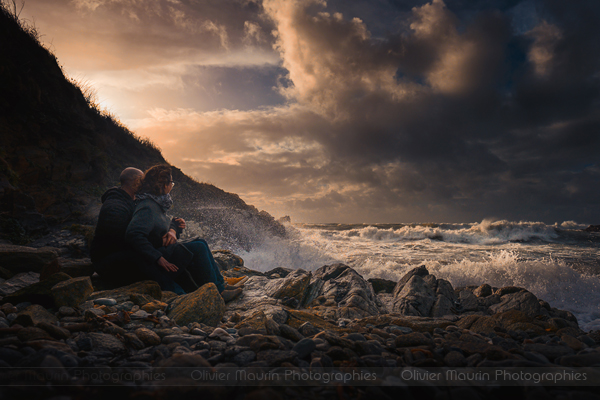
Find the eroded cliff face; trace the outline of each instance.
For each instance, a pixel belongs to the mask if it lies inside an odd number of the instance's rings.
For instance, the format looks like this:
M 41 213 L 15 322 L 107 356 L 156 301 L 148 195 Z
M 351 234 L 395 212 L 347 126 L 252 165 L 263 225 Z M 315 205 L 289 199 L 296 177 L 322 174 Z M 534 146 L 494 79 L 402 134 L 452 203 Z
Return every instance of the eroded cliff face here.
M 120 171 L 129 166 L 145 169 L 153 165 L 166 163 L 159 149 L 146 140 L 140 139 L 119 122 L 117 118 L 96 108 L 88 92 L 66 78 L 55 56 L 38 42 L 35 31 L 25 28 L 4 9 L 0 9 L 0 145 L 0 239 L 23 244 L 57 226 L 68 223 L 95 224 L 100 204 L 100 195 L 109 187 L 117 184 Z M 214 239 L 220 235 L 241 247 L 248 247 L 254 239 L 238 232 L 236 225 L 253 227 L 245 231 L 258 231 L 281 235 L 285 233 L 285 229 L 267 213 L 248 205 L 235 194 L 228 193 L 212 185 L 196 182 L 175 167 L 173 176 L 178 183 L 178 190 L 173 193 L 177 205 L 173 212 L 206 226 Z

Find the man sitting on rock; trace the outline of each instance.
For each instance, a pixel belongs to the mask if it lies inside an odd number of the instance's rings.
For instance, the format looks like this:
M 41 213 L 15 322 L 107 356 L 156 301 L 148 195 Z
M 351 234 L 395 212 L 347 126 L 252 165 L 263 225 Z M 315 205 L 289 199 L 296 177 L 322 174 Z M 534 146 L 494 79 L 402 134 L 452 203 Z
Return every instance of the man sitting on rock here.
M 172 291 L 178 294 L 184 294 L 183 289 L 173 281 L 173 279 L 154 265 L 149 265 L 132 249 L 128 246 L 125 240 L 125 233 L 133 215 L 135 194 L 140 184 L 143 173 L 140 169 L 129 167 L 122 171 L 120 178 L 121 186 L 108 189 L 101 198 L 103 204 L 100 211 L 94 237 L 91 246 L 91 258 L 95 271 L 104 279 L 113 284 L 120 286 L 126 285 L 143 280 L 152 280 L 158 282 L 163 291 Z M 166 235 L 166 242 L 170 244 L 176 242 L 177 221 L 172 221 L 170 232 Z

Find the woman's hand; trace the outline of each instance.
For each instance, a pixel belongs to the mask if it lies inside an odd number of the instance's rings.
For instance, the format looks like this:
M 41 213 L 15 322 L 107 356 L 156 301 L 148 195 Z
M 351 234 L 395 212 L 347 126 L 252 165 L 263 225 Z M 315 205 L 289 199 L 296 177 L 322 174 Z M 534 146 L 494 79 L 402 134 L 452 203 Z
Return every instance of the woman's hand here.
M 175 218 L 174 220 L 177 224 L 177 225 L 180 229 L 184 229 L 186 228 L 186 224 L 184 219 L 180 218 Z
M 178 267 L 176 265 L 169 262 L 163 257 L 162 257 L 158 259 L 157 264 L 162 268 L 168 272 L 174 272 L 178 271 Z
M 171 228 L 162 238 L 162 243 L 163 247 L 166 247 L 172 244 L 177 243 L 177 237 L 175 231 Z

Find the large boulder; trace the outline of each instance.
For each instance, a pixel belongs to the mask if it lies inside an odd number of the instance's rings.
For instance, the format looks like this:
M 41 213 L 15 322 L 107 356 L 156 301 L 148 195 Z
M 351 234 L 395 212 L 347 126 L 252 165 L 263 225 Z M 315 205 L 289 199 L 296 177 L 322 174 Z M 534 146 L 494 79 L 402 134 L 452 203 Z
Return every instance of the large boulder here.
M 436 296 L 433 290 L 420 275 L 413 275 L 397 294 L 394 299 L 392 309 L 393 311 L 404 315 L 419 316 L 428 316 L 436 300 Z
M 537 298 L 530 291 L 522 290 L 515 293 L 506 294 L 501 297 L 501 302 L 490 307 L 490 310 L 496 313 L 500 313 L 511 310 L 518 310 L 533 318 L 543 313 L 543 311 L 547 311 L 541 307 Z
M 321 267 L 314 272 L 304 297 L 302 304 L 313 309 L 316 313 L 328 319 L 336 320 L 340 318 L 346 318 L 350 319 L 361 318 L 371 315 L 378 315 L 382 306 L 369 283 L 359 274 L 355 270 L 344 264 L 334 264 Z
M 23 246 L 0 244 L 0 265 L 14 273 L 33 271 L 36 272 L 40 272 L 45 265 L 58 257 L 58 253 L 57 249 L 48 247 L 39 248 L 35 248 Z
M 30 302 L 42 305 L 49 308 L 54 306 L 54 300 L 50 289 L 60 282 L 71 279 L 71 277 L 65 273 L 59 272 L 50 276 L 45 280 L 23 288 L 3 298 L 0 302 L 7 303 L 17 304 L 21 302 Z
M 219 267 L 223 271 L 231 270 L 236 267 L 243 267 L 244 263 L 243 259 L 232 252 L 228 250 L 217 250 L 212 252 L 213 256 Z
M 216 326 L 221 320 L 225 312 L 225 304 L 222 297 L 213 283 L 209 283 L 204 285 L 192 293 L 180 296 L 171 303 L 171 307 L 168 313 L 168 317 L 181 326 L 194 322 L 203 323 L 210 326 Z
M 271 297 L 279 299 L 290 298 L 294 298 L 302 302 L 306 290 L 311 280 L 311 274 L 303 269 L 299 269 L 293 271 L 284 278 L 278 279 L 274 279 L 268 282 L 265 289 L 267 294 Z
M 60 282 L 50 289 L 56 306 L 59 307 L 65 306 L 70 307 L 76 307 L 81 303 L 94 291 L 91 283 L 90 276 L 75 278 Z
M 272 318 L 278 322 L 283 323 L 287 317 L 280 300 L 270 297 L 267 293 L 266 288 L 269 283 L 273 281 L 264 276 L 251 276 L 244 284 L 244 291 L 241 295 L 227 304 L 226 316 L 230 316 L 236 313 L 245 318 L 250 316 L 257 310 L 263 311 L 266 316 Z
M 120 302 L 129 301 L 131 296 L 142 295 L 147 295 L 158 300 L 162 300 L 162 292 L 158 283 L 154 281 L 143 281 L 115 289 L 93 292 L 88 298 L 88 300 L 92 300 L 100 298 L 112 298 Z
M 429 317 L 438 318 L 455 313 L 455 306 L 458 301 L 451 284 L 446 280 L 442 279 L 438 279 L 433 275 L 429 273 L 425 266 L 419 266 L 411 270 L 400 279 L 393 290 L 392 312 L 404 315 L 411 316 Z

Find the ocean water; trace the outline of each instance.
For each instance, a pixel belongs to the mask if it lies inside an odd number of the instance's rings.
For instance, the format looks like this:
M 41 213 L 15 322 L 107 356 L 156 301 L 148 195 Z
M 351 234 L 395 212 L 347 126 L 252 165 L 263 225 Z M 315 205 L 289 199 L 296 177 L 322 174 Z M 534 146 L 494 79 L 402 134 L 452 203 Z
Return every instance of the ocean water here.
M 536 222 L 486 221 L 478 223 L 450 224 L 287 224 L 288 238 L 268 238 L 252 250 L 240 254 L 249 268 L 266 271 L 276 267 L 311 270 L 336 262 L 342 262 L 354 268 L 365 278 L 382 278 L 396 281 L 412 268 L 424 264 L 435 277 L 446 279 L 455 287 L 487 283 L 495 287 L 516 286 L 525 288 L 557 308 L 568 310 L 575 314 L 581 327 L 586 331 L 600 329 L 600 233 L 588 233 L 581 230 L 587 226 L 570 221 L 552 225 Z

